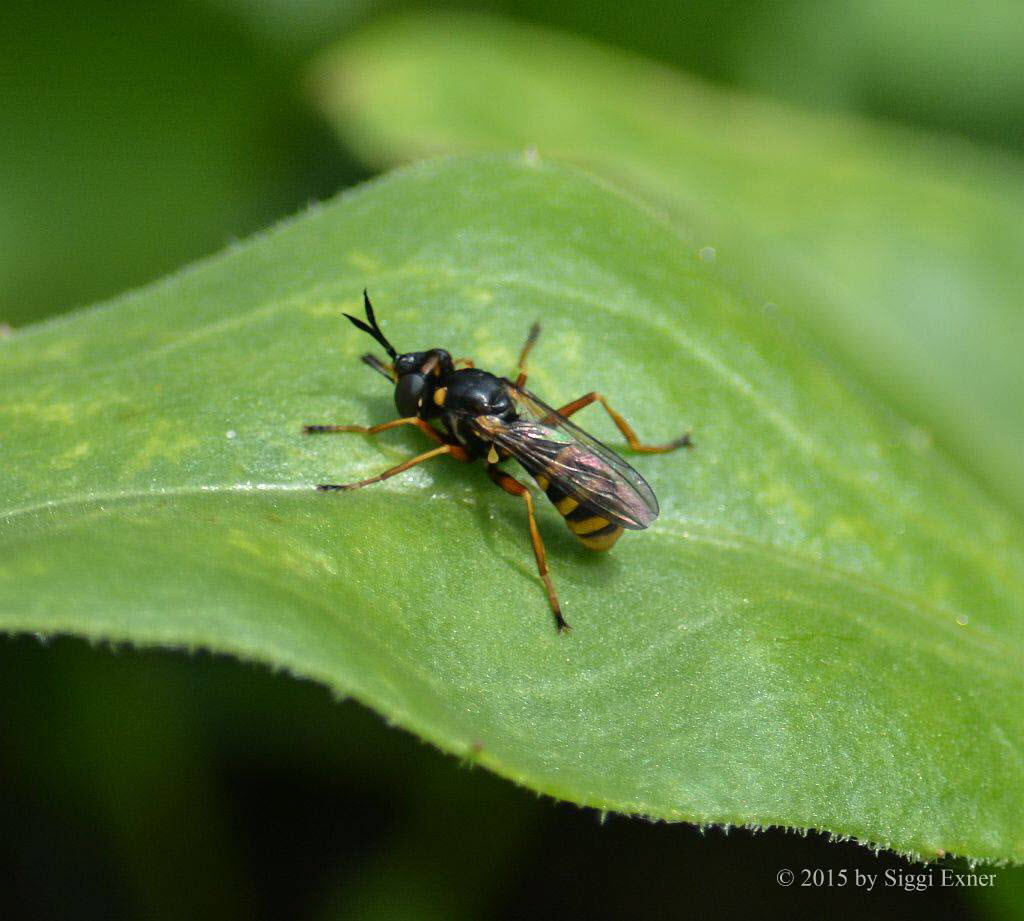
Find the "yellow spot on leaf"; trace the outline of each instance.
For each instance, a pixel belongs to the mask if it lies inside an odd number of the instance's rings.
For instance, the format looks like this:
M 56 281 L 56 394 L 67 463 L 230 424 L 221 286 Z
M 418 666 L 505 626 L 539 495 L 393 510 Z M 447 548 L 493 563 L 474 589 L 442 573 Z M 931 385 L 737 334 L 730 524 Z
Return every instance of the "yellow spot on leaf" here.
M 150 468 L 158 461 L 180 463 L 185 460 L 192 451 L 200 445 L 200 441 L 197 437 L 178 430 L 169 420 L 161 419 L 153 423 L 152 429 L 133 456 L 128 459 L 123 470 L 124 474 L 136 473 Z

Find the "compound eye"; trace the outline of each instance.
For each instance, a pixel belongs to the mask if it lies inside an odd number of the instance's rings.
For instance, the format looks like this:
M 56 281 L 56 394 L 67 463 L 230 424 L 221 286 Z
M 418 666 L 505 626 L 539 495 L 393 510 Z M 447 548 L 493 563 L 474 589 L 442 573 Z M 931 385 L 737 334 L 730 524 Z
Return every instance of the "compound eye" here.
M 397 383 L 395 391 L 395 405 L 401 417 L 417 416 L 421 408 L 427 384 L 427 376 L 417 373 L 403 375 Z

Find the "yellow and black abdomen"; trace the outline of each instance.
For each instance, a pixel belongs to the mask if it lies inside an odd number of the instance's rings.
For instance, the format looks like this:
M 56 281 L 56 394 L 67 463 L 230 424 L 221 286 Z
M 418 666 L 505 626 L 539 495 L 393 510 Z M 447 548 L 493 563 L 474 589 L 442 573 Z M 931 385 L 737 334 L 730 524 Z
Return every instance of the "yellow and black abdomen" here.
M 612 523 L 597 510 L 585 503 L 580 502 L 549 481 L 548 477 L 543 474 L 534 474 L 534 478 L 549 499 L 565 520 L 568 527 L 586 548 L 596 551 L 606 551 L 612 547 L 624 530 L 621 526 Z

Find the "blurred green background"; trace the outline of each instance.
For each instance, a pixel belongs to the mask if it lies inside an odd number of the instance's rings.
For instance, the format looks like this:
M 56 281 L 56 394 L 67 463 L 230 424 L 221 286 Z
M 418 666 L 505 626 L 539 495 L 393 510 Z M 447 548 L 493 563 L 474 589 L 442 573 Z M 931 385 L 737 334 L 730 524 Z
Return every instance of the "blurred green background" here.
M 368 0 L 192 0 L 59 3 L 11 0 L 0 7 L 0 59 L 3 77 L 0 137 L 0 320 L 17 326 L 106 297 L 159 276 L 368 176 L 368 170 L 332 139 L 306 91 L 305 72 L 314 54 L 382 14 L 420 5 Z M 867 0 L 679 2 L 570 2 L 551 4 L 529 0 L 450 5 L 498 12 L 600 39 L 727 85 L 763 92 L 825 112 L 851 112 L 915 126 L 944 130 L 1019 153 L 1024 149 L 1024 16 L 1017 0 L 983 0 L 979 3 Z
M 0 917 L 409 918 L 688 915 L 714 909 L 789 915 L 794 897 L 774 884 L 782 866 L 885 868 L 901 862 L 814 836 L 708 832 L 598 816 L 551 803 L 440 756 L 351 704 L 337 705 L 323 689 L 223 659 L 90 648 L 76 640 L 0 642 L 5 693 L 0 744 Z M 308 85 L 309 65 L 319 52 L 386 13 L 435 7 L 368 0 L 190 0 L 58 3 L 7 1 L 0 12 L 0 322 L 16 328 L 144 284 L 373 174 L 323 123 Z M 719 3 L 525 2 L 448 5 L 492 12 L 598 39 L 714 81 L 825 113 L 846 113 L 947 133 L 989 147 L 1016 165 L 1024 147 L 1024 9 L 1014 0 L 975 3 L 867 0 L 729 0 Z M 1020 917 L 1021 883 L 1006 872 L 996 894 L 803 892 L 800 900 L 820 910 L 844 900 L 855 910 L 926 917 Z

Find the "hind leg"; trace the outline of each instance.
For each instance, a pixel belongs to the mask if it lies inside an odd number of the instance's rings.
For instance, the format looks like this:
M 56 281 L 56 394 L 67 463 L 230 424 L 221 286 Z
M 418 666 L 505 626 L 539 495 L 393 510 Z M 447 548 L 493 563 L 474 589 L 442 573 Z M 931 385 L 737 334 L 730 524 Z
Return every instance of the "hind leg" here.
M 562 614 L 558 599 L 548 571 L 545 549 L 536 523 L 532 496 L 528 489 L 513 477 L 491 465 L 487 465 L 487 474 L 498 486 L 511 495 L 522 498 L 526 504 L 530 536 L 539 575 L 544 584 L 558 632 L 564 632 L 570 629 Z

